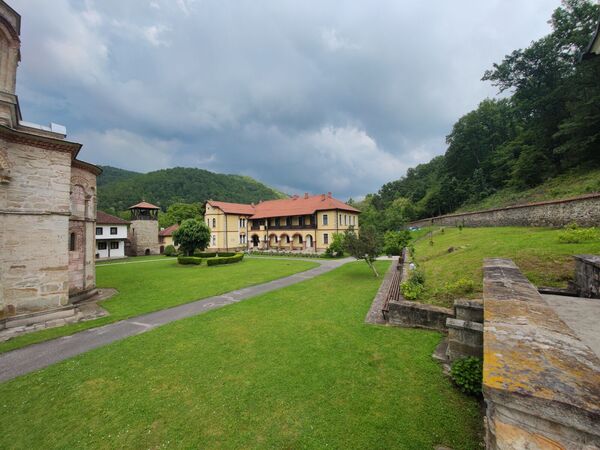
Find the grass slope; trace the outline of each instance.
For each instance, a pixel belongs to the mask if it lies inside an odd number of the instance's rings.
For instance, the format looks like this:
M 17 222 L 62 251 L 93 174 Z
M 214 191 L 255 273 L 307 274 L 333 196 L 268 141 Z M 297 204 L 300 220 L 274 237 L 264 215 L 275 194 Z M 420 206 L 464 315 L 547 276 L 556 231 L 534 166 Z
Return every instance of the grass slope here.
M 369 448 L 429 449 L 444 444 L 456 450 L 478 448 L 482 422 L 476 401 L 459 393 L 442 374 L 441 368 L 430 356 L 441 336 L 435 332 L 365 325 L 364 317 L 380 283 L 364 263 L 351 263 L 317 278 L 208 313 L 182 320 L 91 352 L 1 385 L 0 421 L 9 424 L 0 435 L 0 447 L 7 448 L 235 448 Z M 389 262 L 376 262 L 383 273 Z M 138 295 L 152 294 L 147 286 Z
M 315 267 L 317 263 L 304 261 L 257 259 L 246 259 L 238 264 L 209 267 L 204 265 L 198 266 L 182 266 L 177 264 L 176 258 L 157 257 L 135 258 L 130 262 L 114 262 L 97 265 L 97 286 L 101 288 L 116 287 L 119 291 L 119 295 L 100 303 L 111 315 L 99 319 L 45 330 L 20 336 L 0 344 L 0 353 L 86 329 L 96 327 L 141 314 L 167 308 L 199 299 L 221 294 L 237 289 L 266 282 Z
M 600 192 L 600 169 L 596 169 L 591 171 L 587 170 L 577 169 L 548 180 L 544 183 L 536 187 L 527 190 L 512 188 L 503 189 L 479 202 L 466 205 L 460 208 L 457 212 L 462 212 L 496 208 L 533 202 L 557 199 L 567 198 L 589 193 Z
M 513 259 L 518 266 L 533 284 L 540 286 L 549 286 L 564 287 L 574 274 L 574 266 L 572 255 L 584 253 L 600 253 L 600 241 L 594 241 L 577 244 L 567 244 L 558 242 L 558 236 L 561 230 L 541 228 L 507 227 L 493 228 L 465 228 L 461 231 L 456 228 L 445 228 L 443 234 L 439 230 L 432 235 L 434 244 L 430 245 L 428 236 L 415 243 L 416 259 L 426 276 L 426 289 L 420 300 L 424 302 L 447 306 L 453 305 L 453 296 L 446 293 L 445 284 L 455 282 L 462 278 L 471 279 L 475 284 L 475 292 L 468 297 L 480 297 L 482 290 L 482 269 L 483 259 L 487 257 L 500 257 Z M 455 248 L 452 253 L 447 252 L 450 247 Z

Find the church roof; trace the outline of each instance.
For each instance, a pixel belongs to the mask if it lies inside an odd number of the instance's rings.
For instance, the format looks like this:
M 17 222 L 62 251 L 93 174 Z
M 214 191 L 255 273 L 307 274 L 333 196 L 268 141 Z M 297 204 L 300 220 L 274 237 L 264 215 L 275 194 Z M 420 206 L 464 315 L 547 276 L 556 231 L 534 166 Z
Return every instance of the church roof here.
M 154 205 L 144 201 L 141 202 L 128 208 L 129 209 L 152 209 L 159 210 L 160 208 Z

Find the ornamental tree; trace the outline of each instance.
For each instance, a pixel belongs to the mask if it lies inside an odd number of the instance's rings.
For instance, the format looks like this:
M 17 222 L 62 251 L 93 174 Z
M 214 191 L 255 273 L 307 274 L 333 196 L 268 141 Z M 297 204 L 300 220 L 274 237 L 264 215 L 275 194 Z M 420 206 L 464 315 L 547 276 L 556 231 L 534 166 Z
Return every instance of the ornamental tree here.
M 358 260 L 364 260 L 374 273 L 377 278 L 379 275 L 373 263 L 380 252 L 378 236 L 373 228 L 362 228 L 358 236 L 352 225 L 344 234 L 344 250 L 349 254 Z
M 173 234 L 174 244 L 179 246 L 186 256 L 193 256 L 194 251 L 197 249 L 204 250 L 210 241 L 210 230 L 203 220 L 197 219 L 186 219 L 181 224 L 179 228 Z

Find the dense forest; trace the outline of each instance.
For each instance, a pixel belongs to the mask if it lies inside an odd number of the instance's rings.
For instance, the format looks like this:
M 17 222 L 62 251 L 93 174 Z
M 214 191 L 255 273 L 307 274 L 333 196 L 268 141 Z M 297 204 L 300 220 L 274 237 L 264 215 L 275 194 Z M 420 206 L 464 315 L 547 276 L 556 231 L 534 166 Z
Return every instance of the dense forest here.
M 554 12 L 550 20 L 552 32 L 523 49 L 515 50 L 483 74 L 482 80 L 497 86 L 503 98 L 483 100 L 476 109 L 459 118 L 447 136 L 447 149 L 445 154 L 409 170 L 401 179 L 385 184 L 379 191 L 356 205 L 364 211 L 362 223 L 384 228 L 395 228 L 408 220 L 449 213 L 470 204 L 474 204 L 504 189 L 523 190 L 532 188 L 569 171 L 592 170 L 600 166 L 600 57 L 581 58 L 595 32 L 600 15 L 600 6 L 589 0 L 566 0 Z M 376 220 L 383 215 L 386 221 Z
M 234 175 L 219 174 L 196 168 L 175 168 L 160 170 L 143 174 L 123 170 L 104 165 L 103 172 L 98 178 L 98 209 L 113 214 L 121 215 L 128 207 L 139 202 L 143 199 L 160 207 L 164 212 L 171 205 L 177 203 L 194 203 L 203 204 L 206 200 L 211 199 L 234 202 L 248 203 L 271 199 L 281 198 L 285 195 L 249 177 Z

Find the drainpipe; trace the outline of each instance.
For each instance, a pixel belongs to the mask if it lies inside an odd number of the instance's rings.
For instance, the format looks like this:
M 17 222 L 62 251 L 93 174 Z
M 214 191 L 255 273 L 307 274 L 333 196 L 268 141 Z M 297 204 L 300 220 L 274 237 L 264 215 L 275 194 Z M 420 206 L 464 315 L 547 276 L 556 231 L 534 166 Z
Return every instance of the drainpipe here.
M 228 240 L 227 223 L 227 215 L 228 214 L 224 213 L 225 221 L 225 247 L 226 253 L 228 250 Z

